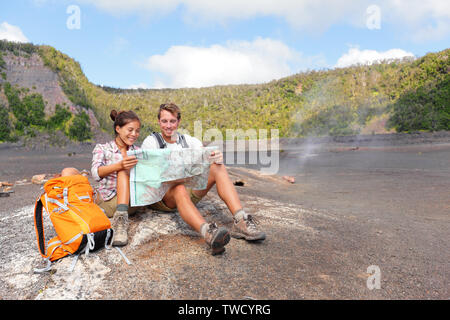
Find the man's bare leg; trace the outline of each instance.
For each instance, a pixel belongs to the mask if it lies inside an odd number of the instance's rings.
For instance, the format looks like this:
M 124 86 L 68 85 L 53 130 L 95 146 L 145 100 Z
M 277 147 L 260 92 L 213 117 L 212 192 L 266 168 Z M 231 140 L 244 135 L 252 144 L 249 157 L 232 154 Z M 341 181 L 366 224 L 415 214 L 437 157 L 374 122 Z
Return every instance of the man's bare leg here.
M 234 223 L 230 234 L 235 238 L 244 239 L 249 241 L 264 240 L 266 237 L 265 233 L 259 230 L 252 215 L 247 214 L 242 208 L 242 206 L 236 190 L 227 172 L 226 167 L 222 164 L 217 164 L 213 163 L 210 168 L 210 172 L 209 174 L 207 188 L 203 190 L 193 190 L 192 192 L 197 196 L 202 197 L 216 184 L 218 194 L 227 206 L 234 217 Z
M 196 196 L 201 197 L 205 196 L 210 190 L 215 184 L 216 186 L 218 195 L 222 199 L 229 209 L 233 215 L 243 208 L 242 206 L 237 192 L 229 176 L 224 164 L 211 163 L 210 170 L 208 178 L 207 188 L 203 190 L 194 190 L 192 191 Z
M 192 202 L 189 194 L 184 185 L 185 184 L 178 184 L 171 187 L 166 193 L 163 199 L 163 203 L 170 208 L 177 208 L 180 215 L 183 220 L 196 231 L 199 232 L 201 227 L 206 221 Z
M 223 253 L 225 250 L 224 246 L 230 241 L 230 233 L 225 227 L 217 227 L 216 223 L 208 224 L 206 221 L 192 202 L 184 184 L 178 184 L 171 187 L 166 193 L 163 199 L 163 201 L 167 207 L 172 208 L 176 207 L 182 219 L 190 226 L 204 237 L 207 244 L 211 247 L 213 255 Z

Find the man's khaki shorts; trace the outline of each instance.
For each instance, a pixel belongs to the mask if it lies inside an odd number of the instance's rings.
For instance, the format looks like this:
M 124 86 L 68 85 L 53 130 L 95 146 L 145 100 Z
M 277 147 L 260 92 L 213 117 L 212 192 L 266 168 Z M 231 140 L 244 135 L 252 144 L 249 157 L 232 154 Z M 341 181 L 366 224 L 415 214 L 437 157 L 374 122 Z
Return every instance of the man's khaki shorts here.
M 111 199 L 107 201 L 102 200 L 100 196 L 96 199 L 96 204 L 101 207 L 104 211 L 108 218 L 112 218 L 113 217 L 117 207 L 117 195 Z M 169 212 L 173 212 L 177 210 L 176 208 L 172 209 L 166 206 L 162 199 L 160 201 L 150 205 L 146 208 L 162 211 Z M 188 193 L 189 191 L 191 201 L 196 205 L 202 198 L 194 194 L 190 188 L 187 188 Z M 145 207 L 129 207 L 128 212 L 129 215 L 135 214 L 139 210 Z
M 177 210 L 176 208 L 170 209 L 172 208 L 167 207 L 163 200 L 159 200 L 161 201 L 155 203 L 148 206 L 146 206 L 150 209 L 168 212 L 173 212 Z M 190 198 L 194 205 L 195 205 L 203 198 L 194 194 L 190 188 L 186 188 L 190 195 Z

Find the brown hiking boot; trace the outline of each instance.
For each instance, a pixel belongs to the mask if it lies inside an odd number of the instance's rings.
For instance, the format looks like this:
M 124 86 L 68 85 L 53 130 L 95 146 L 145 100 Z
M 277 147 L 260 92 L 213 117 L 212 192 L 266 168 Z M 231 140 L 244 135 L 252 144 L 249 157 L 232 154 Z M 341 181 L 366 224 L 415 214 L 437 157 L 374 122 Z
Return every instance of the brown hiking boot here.
M 212 255 L 216 255 L 225 252 L 225 246 L 230 240 L 230 234 L 227 229 L 223 227 L 219 227 L 214 223 L 210 223 L 207 231 L 205 235 L 205 240 L 212 250 Z
M 114 231 L 113 236 L 113 240 L 112 245 L 115 246 L 125 246 L 128 242 L 128 236 L 127 232 L 128 228 L 128 212 L 124 211 L 115 211 L 112 221 L 112 227 Z
M 243 218 L 238 221 L 234 218 L 234 223 L 232 228 L 231 235 L 233 238 L 240 239 L 244 239 L 248 241 L 264 240 L 266 237 L 265 233 L 259 230 L 257 226 L 258 223 L 252 215 L 247 215 L 247 218 Z

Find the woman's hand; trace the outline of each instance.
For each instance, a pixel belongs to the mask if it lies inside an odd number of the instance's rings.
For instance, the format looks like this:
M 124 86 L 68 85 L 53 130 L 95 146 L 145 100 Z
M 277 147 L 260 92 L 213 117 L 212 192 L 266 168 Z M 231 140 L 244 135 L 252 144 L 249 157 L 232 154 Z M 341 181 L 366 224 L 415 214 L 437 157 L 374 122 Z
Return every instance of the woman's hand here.
M 120 163 L 123 170 L 128 170 L 132 168 L 136 165 L 138 161 L 136 157 L 134 156 L 127 156 L 123 158 L 123 159 Z
M 210 155 L 209 160 L 211 163 L 222 164 L 223 164 L 223 155 L 221 151 L 219 150 L 215 150 L 217 151 L 212 151 Z
M 100 178 L 104 178 L 109 175 L 123 170 L 128 171 L 136 165 L 138 161 L 136 157 L 134 156 L 127 156 L 125 155 L 122 160 L 109 165 L 102 166 L 98 167 L 98 174 Z

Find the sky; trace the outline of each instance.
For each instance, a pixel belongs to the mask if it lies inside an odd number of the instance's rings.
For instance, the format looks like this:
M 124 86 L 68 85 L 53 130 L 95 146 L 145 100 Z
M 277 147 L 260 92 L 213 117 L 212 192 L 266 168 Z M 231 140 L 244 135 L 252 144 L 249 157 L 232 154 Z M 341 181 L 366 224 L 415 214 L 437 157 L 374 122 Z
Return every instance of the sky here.
M 50 45 L 79 62 L 87 78 L 94 84 L 119 88 L 169 88 L 202 87 L 218 85 L 264 83 L 301 72 L 337 68 L 359 63 L 370 64 L 381 60 L 408 57 L 419 57 L 431 52 L 441 51 L 450 47 L 450 0 L 385 0 L 377 1 L 355 0 L 112 0 L 0 0 L 0 39 L 37 44 Z

